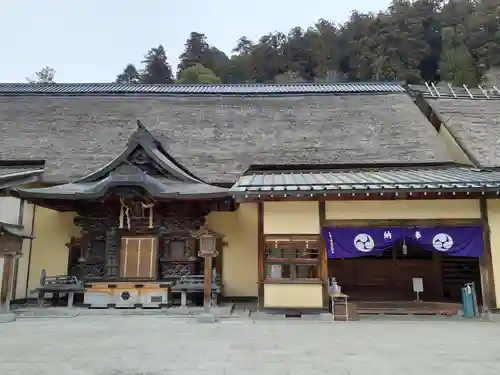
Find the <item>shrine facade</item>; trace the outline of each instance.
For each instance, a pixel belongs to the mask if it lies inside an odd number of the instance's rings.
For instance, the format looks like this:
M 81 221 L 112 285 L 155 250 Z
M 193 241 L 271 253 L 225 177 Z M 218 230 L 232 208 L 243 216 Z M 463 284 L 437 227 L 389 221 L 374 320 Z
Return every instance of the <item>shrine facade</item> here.
M 151 303 L 151 298 L 157 301 L 157 307 L 168 302 L 168 295 L 172 286 L 185 276 L 203 275 L 205 258 L 200 253 L 196 233 L 206 225 L 207 216 L 213 212 L 233 212 L 235 207 L 228 188 L 208 184 L 194 176 L 172 158 L 138 120 L 136 130 L 127 142 L 127 147 L 119 156 L 106 166 L 72 183 L 40 188 L 17 189 L 14 195 L 54 211 L 72 213 L 75 234 L 67 244 L 67 276 L 75 277 L 86 284 L 85 303 L 95 307 L 106 307 L 124 299 L 125 304 L 140 305 Z M 31 264 L 31 276 L 38 271 L 46 275 L 53 273 L 50 262 L 40 259 L 40 263 Z M 222 256 L 213 263 L 214 282 L 221 282 Z M 218 236 L 216 247 L 221 254 L 223 244 L 222 237 Z M 33 287 L 37 279 L 33 278 Z M 143 290 L 148 290 L 146 297 Z

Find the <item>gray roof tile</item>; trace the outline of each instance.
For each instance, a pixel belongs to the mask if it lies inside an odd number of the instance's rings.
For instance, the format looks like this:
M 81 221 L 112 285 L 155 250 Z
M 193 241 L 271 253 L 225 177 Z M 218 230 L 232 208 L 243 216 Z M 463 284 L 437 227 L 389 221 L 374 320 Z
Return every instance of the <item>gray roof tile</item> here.
M 344 193 L 372 191 L 377 192 L 417 191 L 440 191 L 444 190 L 467 191 L 491 189 L 496 190 L 500 189 L 500 169 L 490 170 L 481 170 L 468 167 L 456 166 L 444 166 L 440 167 L 399 167 L 377 168 L 360 168 L 349 170 L 336 170 L 293 172 L 259 172 L 249 173 L 239 178 L 230 190 L 235 194 L 242 193 L 248 194 L 255 193 L 277 193 L 300 192 L 313 193 L 317 192 Z
M 0 84 L 0 95 L 50 94 L 55 95 L 96 94 L 144 94 L 213 95 L 245 95 L 288 94 L 351 93 L 379 93 L 402 92 L 406 90 L 398 83 L 379 83 L 373 82 L 361 83 L 331 83 L 326 84 L 316 83 L 276 84 L 223 84 L 217 85 L 213 84 L 195 85 L 165 84 L 127 84 L 105 83 L 80 83 L 58 84 L 36 84 L 18 83 L 10 84 L 6 83 Z

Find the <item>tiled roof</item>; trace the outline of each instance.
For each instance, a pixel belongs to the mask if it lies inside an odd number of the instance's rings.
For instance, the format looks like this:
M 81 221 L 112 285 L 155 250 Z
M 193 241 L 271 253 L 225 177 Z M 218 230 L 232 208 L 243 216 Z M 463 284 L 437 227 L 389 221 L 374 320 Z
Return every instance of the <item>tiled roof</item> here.
M 266 95 L 289 94 L 310 94 L 383 93 L 405 92 L 404 88 L 398 83 L 385 83 L 369 82 L 367 83 L 339 83 L 323 84 L 317 83 L 277 84 L 222 84 L 218 85 L 206 84 L 201 85 L 159 84 L 127 84 L 105 83 L 80 83 L 58 84 L 0 83 L 0 95 L 16 95 L 39 94 L 62 95 L 97 94 L 101 95 L 149 94 L 156 95 L 160 94 L 173 95 Z
M 249 194 L 283 194 L 291 192 L 318 193 L 339 193 L 392 192 L 441 191 L 479 191 L 500 189 L 500 169 L 490 170 L 481 170 L 463 166 L 442 166 L 444 167 L 371 168 L 350 170 L 344 169 L 324 171 L 294 172 L 288 172 L 278 173 L 274 172 L 252 173 L 241 177 L 231 189 L 234 194 L 240 193 Z

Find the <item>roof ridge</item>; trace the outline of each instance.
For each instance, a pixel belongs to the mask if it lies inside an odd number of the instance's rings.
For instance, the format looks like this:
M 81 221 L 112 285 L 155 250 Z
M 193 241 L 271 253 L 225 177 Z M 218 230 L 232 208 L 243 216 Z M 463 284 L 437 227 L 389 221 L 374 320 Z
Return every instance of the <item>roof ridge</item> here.
M 304 83 L 295 82 L 289 83 L 256 83 L 234 84 L 134 84 L 108 83 L 64 83 L 42 84 L 18 83 L 0 83 L 0 95 L 41 94 L 51 94 L 55 95 L 68 94 L 160 94 L 179 94 L 184 95 L 195 94 L 214 95 L 291 94 L 331 94 L 340 93 L 344 94 L 353 93 L 402 93 L 407 91 L 400 82 L 343 82 L 321 83 L 310 82 Z
M 495 85 L 487 86 L 478 85 L 477 87 L 469 87 L 466 85 L 460 86 L 444 83 L 438 83 L 437 85 L 433 83 L 425 83 L 425 85 L 409 85 L 409 91 L 414 94 L 421 95 L 425 98 L 438 99 L 457 99 L 480 100 L 500 100 L 500 87 Z

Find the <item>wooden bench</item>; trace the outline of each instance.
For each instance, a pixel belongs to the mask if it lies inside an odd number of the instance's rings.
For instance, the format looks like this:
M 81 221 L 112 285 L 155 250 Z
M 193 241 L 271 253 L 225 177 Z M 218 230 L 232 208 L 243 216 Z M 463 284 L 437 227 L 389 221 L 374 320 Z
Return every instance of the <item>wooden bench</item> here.
M 181 296 L 181 307 L 187 307 L 187 294 L 204 294 L 204 275 L 188 275 L 186 276 L 182 276 L 181 278 L 171 289 L 173 293 L 180 292 Z M 218 305 L 220 297 L 222 293 L 222 286 L 220 283 L 220 277 L 216 277 L 212 284 L 212 305 Z
M 38 307 L 44 307 L 45 293 L 52 293 L 54 299 L 59 299 L 60 294 L 68 294 L 68 307 L 73 307 L 74 297 L 75 293 L 83 293 L 85 289 L 80 281 L 75 276 L 64 276 L 66 275 L 47 277 L 44 272 L 43 270 L 40 280 L 40 286 L 34 290 L 38 293 Z

